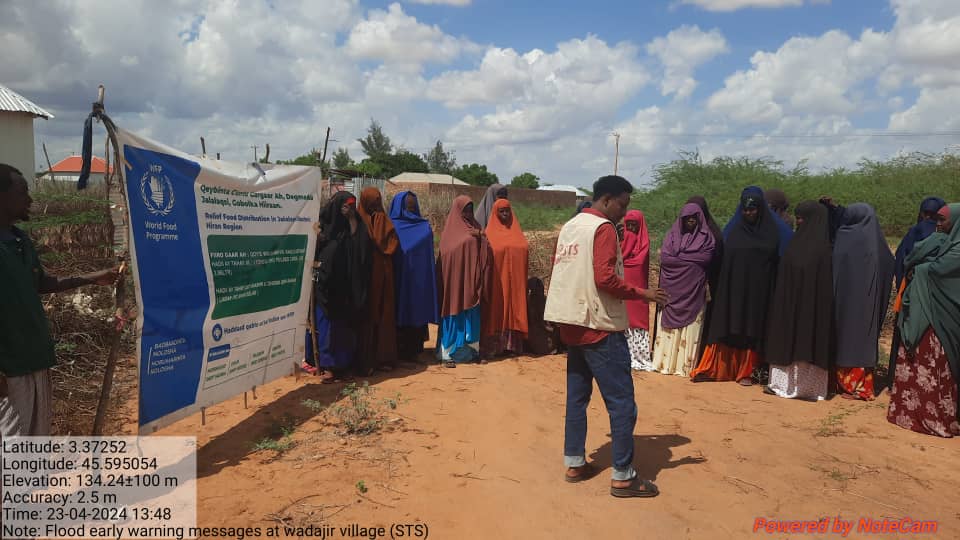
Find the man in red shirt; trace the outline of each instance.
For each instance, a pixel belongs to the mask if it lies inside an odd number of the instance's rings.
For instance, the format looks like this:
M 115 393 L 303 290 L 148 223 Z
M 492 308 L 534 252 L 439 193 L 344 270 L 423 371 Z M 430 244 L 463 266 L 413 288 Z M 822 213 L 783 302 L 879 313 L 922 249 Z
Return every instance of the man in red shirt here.
M 654 497 L 660 492 L 652 482 L 639 479 L 633 465 L 633 435 L 637 414 L 628 347 L 622 331 L 626 326 L 626 313 L 621 301 L 640 299 L 663 304 L 668 300 L 666 292 L 659 288 L 646 290 L 631 286 L 623 280 L 619 240 L 615 226 L 626 214 L 633 188 L 627 180 L 618 176 L 604 176 L 594 184 L 593 205 L 581 212 L 603 220 L 593 233 L 592 266 L 597 295 L 584 315 L 583 324 L 560 324 L 561 341 L 568 346 L 566 419 L 564 451 L 566 470 L 565 481 L 578 482 L 591 477 L 594 472 L 584 457 L 587 426 L 587 410 L 595 379 L 607 407 L 610 418 L 613 456 L 613 475 L 610 494 L 617 497 Z M 555 305 L 571 305 L 579 301 L 570 292 L 572 283 L 556 287 Z M 585 221 L 590 219 L 578 216 L 565 225 L 565 229 L 577 220 Z M 581 231 L 589 224 L 577 224 Z

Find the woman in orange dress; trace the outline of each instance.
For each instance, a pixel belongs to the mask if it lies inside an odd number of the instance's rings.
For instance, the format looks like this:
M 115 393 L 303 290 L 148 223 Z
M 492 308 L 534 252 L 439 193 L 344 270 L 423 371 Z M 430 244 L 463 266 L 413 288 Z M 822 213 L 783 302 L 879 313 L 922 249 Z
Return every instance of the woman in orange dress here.
M 507 199 L 497 199 L 494 204 L 486 230 L 486 235 L 493 253 L 493 285 L 489 302 L 482 321 L 481 357 L 488 358 L 510 352 L 516 354 L 523 353 L 523 343 L 528 333 L 527 292 L 527 280 L 529 249 L 527 241 Z

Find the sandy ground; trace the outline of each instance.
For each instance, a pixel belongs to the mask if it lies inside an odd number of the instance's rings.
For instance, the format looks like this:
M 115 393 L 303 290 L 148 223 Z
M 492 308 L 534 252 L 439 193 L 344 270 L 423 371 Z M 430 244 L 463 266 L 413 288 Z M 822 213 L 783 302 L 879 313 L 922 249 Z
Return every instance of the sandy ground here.
M 656 499 L 615 499 L 609 495 L 610 453 L 608 417 L 597 390 L 589 412 L 588 458 L 604 469 L 601 475 L 581 484 L 564 484 L 562 458 L 565 358 L 553 356 L 538 358 L 524 357 L 447 369 L 433 364 L 370 379 L 376 400 L 399 397 L 399 407 L 386 411 L 384 430 L 365 437 L 341 436 L 329 413 L 312 411 L 304 402 L 334 403 L 343 385 L 322 385 L 312 376 L 287 377 L 260 388 L 246 409 L 241 396 L 207 409 L 205 426 L 197 414 L 157 433 L 198 436 L 198 525 L 204 527 L 259 527 L 264 532 L 276 525 L 384 526 L 388 532 L 392 524 L 426 524 L 431 539 L 530 538 L 702 538 L 791 537 L 784 534 L 752 533 L 756 518 L 800 520 L 883 518 L 939 521 L 936 538 L 960 538 L 960 508 L 955 497 L 960 480 L 960 442 L 915 434 L 886 422 L 886 396 L 869 403 L 836 399 L 818 403 L 785 400 L 731 383 L 692 383 L 683 378 L 647 373 L 634 375 L 639 416 L 635 432 L 635 463 L 642 477 L 656 480 L 662 494 Z M 294 444 L 285 452 L 251 449 L 263 437 L 279 438 L 285 428 Z M 123 432 L 135 430 L 135 405 L 130 403 Z M 896 534 L 867 535 L 854 532 L 848 538 L 896 538 Z

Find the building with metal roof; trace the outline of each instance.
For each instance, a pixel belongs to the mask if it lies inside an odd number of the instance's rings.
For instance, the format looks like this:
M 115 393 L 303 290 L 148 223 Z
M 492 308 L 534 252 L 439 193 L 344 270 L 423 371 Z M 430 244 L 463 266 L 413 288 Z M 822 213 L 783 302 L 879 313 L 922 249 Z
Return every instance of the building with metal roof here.
M 35 148 L 33 122 L 35 118 L 49 119 L 54 117 L 49 112 L 4 85 L 0 83 L 0 163 L 5 163 L 19 169 L 25 178 L 31 180 L 35 173 Z

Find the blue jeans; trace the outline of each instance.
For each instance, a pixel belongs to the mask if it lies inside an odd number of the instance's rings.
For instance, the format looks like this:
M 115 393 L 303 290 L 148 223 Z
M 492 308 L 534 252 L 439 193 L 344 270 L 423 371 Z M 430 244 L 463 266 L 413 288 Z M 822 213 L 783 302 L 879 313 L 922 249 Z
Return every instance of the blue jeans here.
M 637 409 L 634 397 L 634 388 L 630 365 L 630 357 L 625 336 L 617 331 L 595 344 L 569 347 L 567 365 L 567 395 L 565 429 L 564 458 L 566 467 L 579 467 L 586 463 L 587 407 L 590 401 L 595 378 L 609 415 L 611 430 L 614 480 L 629 480 L 635 477 L 636 473 L 632 465 L 634 449 L 633 433 L 637 418 Z

